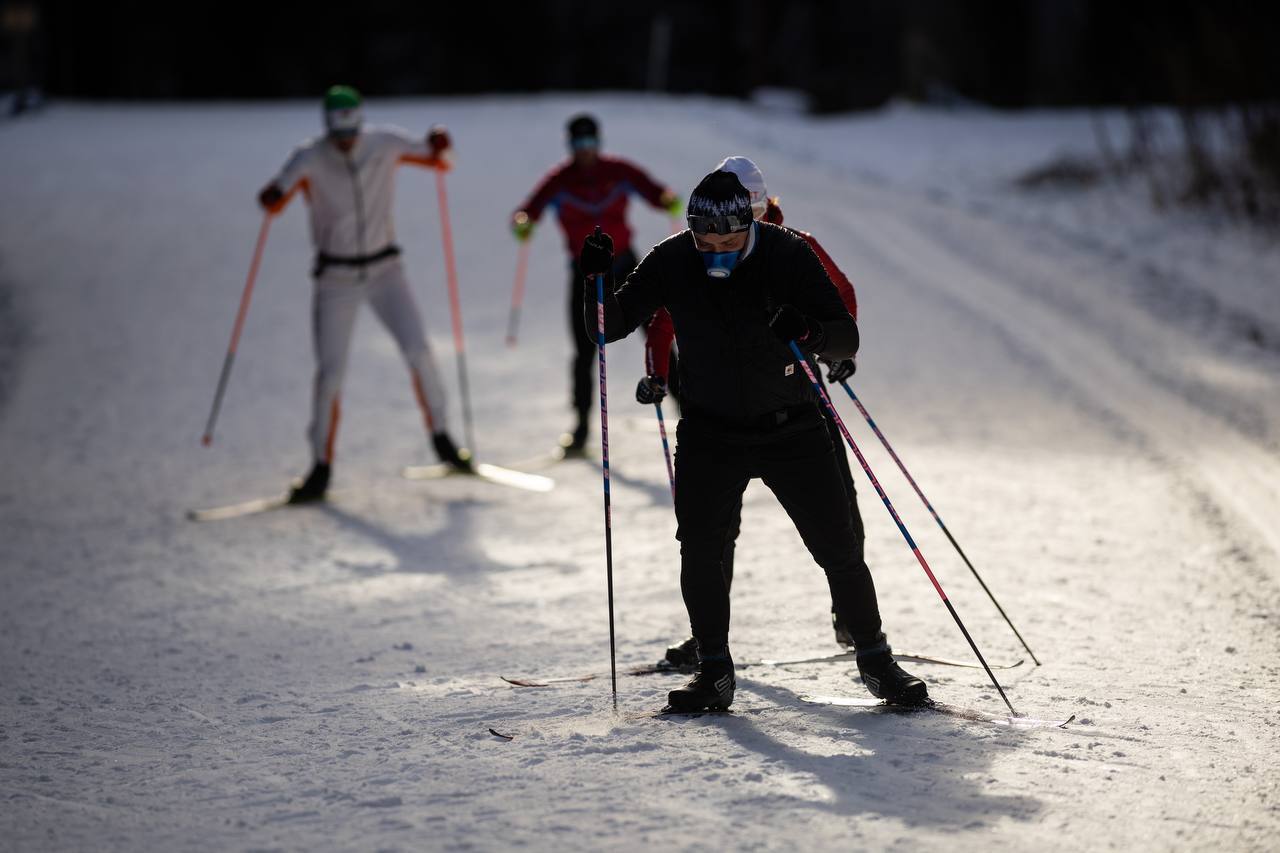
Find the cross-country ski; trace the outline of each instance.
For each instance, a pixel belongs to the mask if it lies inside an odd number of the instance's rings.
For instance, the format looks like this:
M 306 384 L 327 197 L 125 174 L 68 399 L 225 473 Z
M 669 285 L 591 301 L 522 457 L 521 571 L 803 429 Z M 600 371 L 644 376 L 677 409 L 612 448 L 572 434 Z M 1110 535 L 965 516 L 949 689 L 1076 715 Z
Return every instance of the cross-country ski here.
M 554 488 L 555 481 L 548 477 L 517 470 L 487 463 L 471 462 L 465 468 L 444 464 L 405 467 L 402 471 L 402 476 L 410 480 L 433 480 L 451 477 L 474 477 L 501 485 L 509 486 L 534 492 L 548 492 Z
M 292 502 L 288 493 L 253 499 L 220 506 L 187 510 L 187 519 L 194 521 L 219 521 L 267 512 L 288 507 L 306 506 L 306 504 Z

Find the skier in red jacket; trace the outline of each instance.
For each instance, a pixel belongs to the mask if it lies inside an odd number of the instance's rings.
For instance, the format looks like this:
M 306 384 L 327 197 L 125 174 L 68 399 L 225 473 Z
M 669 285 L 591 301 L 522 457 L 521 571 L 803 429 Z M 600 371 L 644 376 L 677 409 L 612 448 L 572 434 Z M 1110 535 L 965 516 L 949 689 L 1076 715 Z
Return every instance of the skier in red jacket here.
M 664 307 L 654 314 L 646 329 L 645 364 L 646 376 L 640 380 L 636 390 L 636 401 L 648 405 L 662 401 L 668 392 L 673 345 L 675 333 L 670 315 Z M 730 156 L 716 168 L 735 174 L 750 194 L 755 219 L 781 226 L 784 218 L 777 198 L 768 196 L 763 176 L 756 164 L 746 157 Z M 815 253 L 853 319 L 857 321 L 857 299 L 851 282 L 811 234 L 788 227 L 790 231 L 803 239 Z M 857 505 L 852 475 L 846 453 L 837 450 L 836 459 L 849 498 L 854 530 L 859 539 L 865 539 L 863 524 Z M 741 521 L 741 505 L 739 501 L 724 547 L 722 570 L 728 586 L 732 584 L 735 549 Z M 671 646 L 666 653 L 665 662 L 674 667 L 688 667 L 696 664 L 696 645 L 692 638 Z M 853 357 L 828 364 L 827 380 L 834 383 L 845 380 L 856 371 Z M 852 637 L 840 620 L 833 603 L 831 616 L 837 642 L 844 647 L 852 646 Z M 835 425 L 823 410 L 834 447 L 843 448 L 843 438 Z M 678 382 L 672 382 L 670 387 L 678 395 Z
M 626 213 L 629 196 L 635 194 L 673 216 L 679 216 L 682 206 L 679 197 L 629 161 L 600 153 L 600 124 L 590 115 L 573 116 L 567 127 L 571 157 L 548 172 L 512 216 L 512 228 L 518 240 L 529 240 L 536 222 L 548 207 L 555 207 L 570 257 L 569 320 L 575 351 L 571 364 L 572 403 L 578 417 L 574 429 L 560 438 L 566 452 L 580 453 L 585 446 L 593 397 L 593 365 L 595 361 L 595 341 L 580 327 L 587 290 L 577 262 L 584 240 L 599 225 L 615 239 L 614 276 L 622 281 L 636 265 Z

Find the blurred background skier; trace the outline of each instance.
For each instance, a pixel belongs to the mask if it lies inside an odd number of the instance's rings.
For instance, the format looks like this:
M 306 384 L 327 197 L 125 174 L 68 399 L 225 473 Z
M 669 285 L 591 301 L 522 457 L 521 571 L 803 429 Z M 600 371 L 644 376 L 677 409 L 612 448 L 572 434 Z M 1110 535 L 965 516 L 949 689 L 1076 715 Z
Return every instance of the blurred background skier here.
M 582 114 L 572 117 L 567 126 L 570 158 L 550 169 L 512 216 L 512 227 L 518 241 L 529 240 L 537 222 L 548 207 L 555 207 L 570 257 L 569 304 L 569 332 L 575 347 L 570 369 L 572 405 L 577 417 L 572 430 L 561 437 L 561 445 L 568 453 L 581 453 L 589 433 L 589 416 L 594 396 L 595 337 L 582 329 L 580 320 L 587 292 L 577 259 L 584 241 L 598 224 L 614 237 L 615 245 L 613 274 L 621 281 L 634 267 L 637 259 L 631 248 L 631 232 L 626 216 L 629 195 L 634 194 L 676 218 L 682 207 L 679 197 L 633 164 L 621 158 L 601 154 L 600 124 L 593 116 Z
M 676 383 L 670 367 L 673 357 L 675 331 L 668 311 L 660 307 L 646 327 L 645 366 L 647 375 L 639 381 L 636 391 L 636 401 L 648 405 L 662 402 Z M 754 219 L 781 226 L 784 218 L 777 197 L 769 197 L 762 172 L 751 159 L 732 155 L 720 163 L 716 168 L 734 174 L 748 192 Z M 832 440 L 836 463 L 847 492 L 854 534 L 861 543 L 865 541 L 864 527 L 857 504 L 853 478 L 839 429 L 827 414 L 825 408 L 819 407 Z M 850 281 L 811 234 L 787 227 L 787 230 L 805 240 L 814 251 L 852 318 L 857 322 L 857 302 L 855 292 Z M 742 503 L 739 499 L 727 533 L 722 562 L 726 588 L 731 588 L 737 537 L 740 531 Z M 696 640 L 692 637 L 668 648 L 663 664 L 678 668 L 689 668 L 697 664 Z M 856 370 L 854 357 L 832 361 L 818 357 L 828 368 L 827 379 L 834 383 L 847 380 Z M 854 646 L 853 639 L 841 618 L 833 599 L 831 607 L 831 619 L 837 643 L 846 648 Z
M 366 300 L 396 341 L 409 368 L 412 386 L 436 452 L 442 462 L 468 470 L 470 453 L 457 447 L 446 431 L 444 391 L 396 245 L 392 213 L 395 168 L 402 162 L 440 170 L 449 169 L 450 138 L 443 127 L 434 127 L 424 138 L 416 138 L 398 127 L 364 126 L 361 95 L 351 86 L 332 86 L 322 99 L 325 134 L 306 141 L 295 149 L 279 174 L 259 193 L 259 202 L 269 213 L 279 214 L 299 189 L 309 203 L 311 233 L 316 252 L 313 270 L 313 335 L 316 363 L 311 420 L 308 433 L 314 463 L 306 479 L 292 488 L 291 502 L 323 500 L 330 480 L 340 409 L 340 395 L 356 314 Z
M 681 558 L 681 588 L 696 646 L 697 670 L 688 684 L 669 693 L 668 705 L 677 712 L 728 708 L 737 688 L 729 645 L 730 597 L 722 567 L 725 545 L 750 479 L 760 478 L 777 497 L 828 580 L 830 594 L 853 640 L 859 676 L 872 695 L 892 703 L 919 703 L 927 698 L 926 684 L 897 665 L 883 632 L 875 588 L 850 511 L 850 495 L 833 456 L 835 450 L 814 389 L 789 347 L 792 341 L 807 354 L 837 362 L 854 357 L 860 340 L 857 326 L 808 242 L 789 229 L 755 221 L 749 194 L 735 174 L 720 169 L 705 176 L 689 198 L 688 229 L 659 243 L 614 292 L 612 243 L 606 233 L 587 237 L 579 260 L 584 276 L 605 275 L 605 340 L 621 340 L 663 306 L 670 312 L 680 350 L 683 401 L 675 461 L 675 502 Z M 597 312 L 594 305 L 580 318 L 586 329 L 596 328 Z

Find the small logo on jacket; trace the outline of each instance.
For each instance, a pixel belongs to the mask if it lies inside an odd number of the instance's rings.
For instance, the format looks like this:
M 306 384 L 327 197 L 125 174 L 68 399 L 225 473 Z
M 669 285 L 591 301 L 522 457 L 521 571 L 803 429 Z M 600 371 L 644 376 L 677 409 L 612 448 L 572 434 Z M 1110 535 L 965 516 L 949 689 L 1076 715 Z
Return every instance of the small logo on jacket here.
M 790 363 L 785 367 L 784 372 L 784 376 L 792 376 L 795 372 L 795 363 Z

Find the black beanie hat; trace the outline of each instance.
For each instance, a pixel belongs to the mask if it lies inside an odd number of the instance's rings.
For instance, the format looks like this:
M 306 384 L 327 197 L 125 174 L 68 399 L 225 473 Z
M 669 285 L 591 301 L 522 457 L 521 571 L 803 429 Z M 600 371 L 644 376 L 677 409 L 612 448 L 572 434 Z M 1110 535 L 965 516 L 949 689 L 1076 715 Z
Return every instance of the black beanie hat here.
M 589 137 L 598 138 L 600 134 L 598 121 L 593 116 L 583 113 L 571 118 L 567 126 L 568 137 L 571 142 L 576 139 Z
M 727 171 L 719 170 L 706 175 L 693 191 L 688 202 L 687 213 L 689 217 L 736 217 L 741 223 L 750 223 L 753 219 L 750 195 L 737 176 Z

